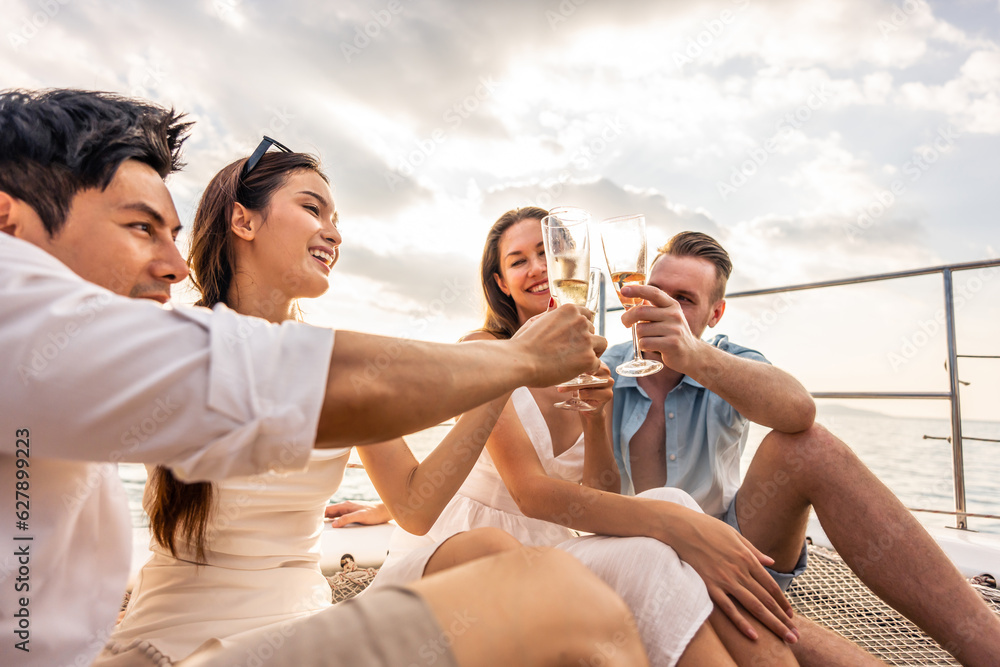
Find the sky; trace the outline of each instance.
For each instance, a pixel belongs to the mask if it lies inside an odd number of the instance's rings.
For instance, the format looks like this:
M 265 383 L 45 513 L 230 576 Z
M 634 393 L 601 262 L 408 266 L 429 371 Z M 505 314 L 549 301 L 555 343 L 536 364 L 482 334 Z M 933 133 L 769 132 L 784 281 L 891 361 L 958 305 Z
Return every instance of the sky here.
M 739 0 L 700 3 L 578 0 L 490 3 L 396 0 L 361 3 L 227 0 L 90 2 L 83 0 L 0 0 L 0 88 L 78 87 L 138 95 L 187 112 L 196 123 L 185 150 L 187 168 L 167 181 L 183 222 L 190 223 L 202 188 L 217 170 L 252 151 L 263 134 L 320 157 L 332 182 L 345 241 L 328 294 L 304 304 L 308 320 L 321 325 L 448 342 L 479 326 L 482 310 L 476 271 L 486 232 L 498 215 L 515 206 L 581 205 L 596 219 L 644 213 L 651 248 L 686 228 L 710 233 L 725 245 L 735 260 L 730 292 L 986 259 L 1000 256 L 998 161 L 1000 154 L 1000 0 L 845 0 L 817 3 Z M 816 391 L 946 391 L 941 277 L 732 301 L 715 331 L 760 351 Z M 959 353 L 1000 355 L 1000 269 L 956 272 Z M 1000 360 L 962 359 L 963 410 L 968 419 L 1000 419 Z M 947 416 L 946 403 L 877 403 L 864 406 L 896 414 Z M 612 312 L 607 333 L 613 343 L 628 339 Z

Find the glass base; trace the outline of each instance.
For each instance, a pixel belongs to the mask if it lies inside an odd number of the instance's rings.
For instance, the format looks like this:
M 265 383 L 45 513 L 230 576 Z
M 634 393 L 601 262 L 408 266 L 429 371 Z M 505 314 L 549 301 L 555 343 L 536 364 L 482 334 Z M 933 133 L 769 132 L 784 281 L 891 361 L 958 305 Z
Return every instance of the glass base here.
M 571 397 L 562 402 L 554 404 L 554 407 L 566 410 L 571 410 L 584 412 L 597 410 L 596 408 L 576 397 Z
M 609 383 L 609 378 L 601 378 L 585 373 L 583 373 L 564 383 L 557 385 L 557 387 L 580 388 L 603 386 Z
M 664 367 L 662 363 L 658 361 L 646 359 L 633 359 L 618 366 L 616 370 L 619 375 L 630 377 L 641 377 L 650 375 L 660 371 Z

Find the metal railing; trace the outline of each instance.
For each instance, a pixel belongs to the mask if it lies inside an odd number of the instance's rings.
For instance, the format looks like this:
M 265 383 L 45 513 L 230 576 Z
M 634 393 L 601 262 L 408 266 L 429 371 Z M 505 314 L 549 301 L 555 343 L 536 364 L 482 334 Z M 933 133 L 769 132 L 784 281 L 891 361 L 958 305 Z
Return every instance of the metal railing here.
M 947 341 L 947 367 L 949 374 L 949 392 L 811 392 L 814 398 L 829 399 L 915 399 L 948 400 L 950 404 L 951 437 L 955 503 L 955 512 L 910 508 L 914 511 L 950 514 L 956 516 L 956 528 L 968 531 L 967 516 L 1000 519 L 1000 516 L 971 513 L 967 511 L 964 468 L 963 440 L 989 440 L 977 438 L 963 437 L 958 369 L 958 358 L 1000 358 L 993 355 L 961 355 L 957 353 L 953 280 L 953 272 L 1000 266 L 1000 258 L 858 277 L 739 292 L 725 295 L 727 299 L 749 297 L 875 282 L 927 275 L 941 274 L 943 278 Z M 605 311 L 602 309 L 599 321 L 599 330 L 603 336 Z M 624 309 L 619 308 L 608 308 L 608 312 Z M 602 300 L 604 286 L 602 281 Z

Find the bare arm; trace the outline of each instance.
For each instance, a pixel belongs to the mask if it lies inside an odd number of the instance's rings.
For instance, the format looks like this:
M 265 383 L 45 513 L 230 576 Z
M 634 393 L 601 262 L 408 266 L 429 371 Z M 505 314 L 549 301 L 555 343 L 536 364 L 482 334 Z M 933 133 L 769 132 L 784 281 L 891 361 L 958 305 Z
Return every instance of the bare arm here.
M 606 340 L 596 335 L 582 308 L 565 305 L 525 325 L 514 339 L 507 341 L 478 341 L 460 345 L 427 343 L 338 331 L 330 363 L 330 370 L 317 435 L 318 447 L 338 447 L 382 442 L 426 428 L 488 402 L 520 386 L 551 386 L 582 372 L 597 370 L 598 356 L 606 346 Z
M 385 443 L 359 448 L 358 452 L 370 477 L 390 515 L 406 531 L 419 535 L 426 534 L 467 477 L 484 446 L 488 435 L 509 397 L 509 392 L 491 402 L 464 413 L 436 448 L 422 461 L 418 462 L 402 438 Z
M 718 395 L 749 420 L 781 432 L 793 433 L 805 430 L 812 425 L 815 417 L 815 404 L 808 392 L 793 376 L 778 368 L 763 362 L 741 358 L 718 349 L 702 341 L 703 350 L 695 358 L 693 366 L 688 375 Z
M 620 474 L 613 454 L 612 439 L 610 428 L 612 411 L 613 385 L 608 367 L 602 363 L 599 371 L 593 375 L 600 378 L 606 378 L 608 382 L 607 386 L 579 389 L 581 399 L 598 408 L 591 412 L 579 412 L 585 444 L 584 455 L 584 465 L 582 482 L 585 486 L 615 493 L 620 492 Z M 558 391 L 566 393 L 573 389 L 560 387 Z
M 641 297 L 650 305 L 640 305 L 626 312 L 621 319 L 625 327 L 636 323 L 641 350 L 659 353 L 668 367 L 690 377 L 721 397 L 749 420 L 782 432 L 793 433 L 805 430 L 812 425 L 815 417 L 815 404 L 806 389 L 791 375 L 769 364 L 740 358 L 718 349 L 694 336 L 677 301 L 653 285 L 625 287 L 628 296 Z

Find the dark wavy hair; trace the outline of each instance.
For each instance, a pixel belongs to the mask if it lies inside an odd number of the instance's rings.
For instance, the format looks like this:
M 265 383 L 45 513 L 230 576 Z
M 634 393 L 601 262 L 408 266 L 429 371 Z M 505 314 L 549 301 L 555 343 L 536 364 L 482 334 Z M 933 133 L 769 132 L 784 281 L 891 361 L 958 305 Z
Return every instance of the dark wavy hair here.
M 542 219 L 549 214 L 547 210 L 537 207 L 523 207 L 507 211 L 495 222 L 488 233 L 483 252 L 480 267 L 480 274 L 486 309 L 485 321 L 482 330 L 502 339 L 511 338 L 519 327 L 516 305 L 512 297 L 506 294 L 499 288 L 494 275 L 501 275 L 501 261 L 499 243 L 505 231 L 517 223 L 527 219 Z
M 251 210 L 264 212 L 265 218 L 272 198 L 294 172 L 306 170 L 315 172 L 328 182 L 317 159 L 307 153 L 265 153 L 248 176 L 240 178 L 246 159 L 238 160 L 226 166 L 211 180 L 201 198 L 191 232 L 191 245 L 188 260 L 192 281 L 202 295 L 196 305 L 211 307 L 219 303 L 227 303 L 236 268 L 230 225 L 235 203 L 239 203 Z M 176 539 L 179 532 L 186 542 L 194 546 L 197 559 L 204 563 L 208 521 L 212 511 L 215 491 L 212 482 L 185 483 L 178 480 L 167 467 L 158 466 L 149 477 L 152 500 L 146 506 L 154 539 L 176 557 Z
M 163 178 L 181 168 L 180 150 L 192 123 L 182 121 L 184 115 L 144 100 L 120 96 L 112 93 L 69 89 L 53 89 L 44 91 L 8 90 L 0 92 L 0 190 L 30 205 L 39 216 L 50 238 L 55 236 L 64 226 L 74 195 L 85 189 L 107 188 L 122 162 L 133 159 L 149 165 Z

